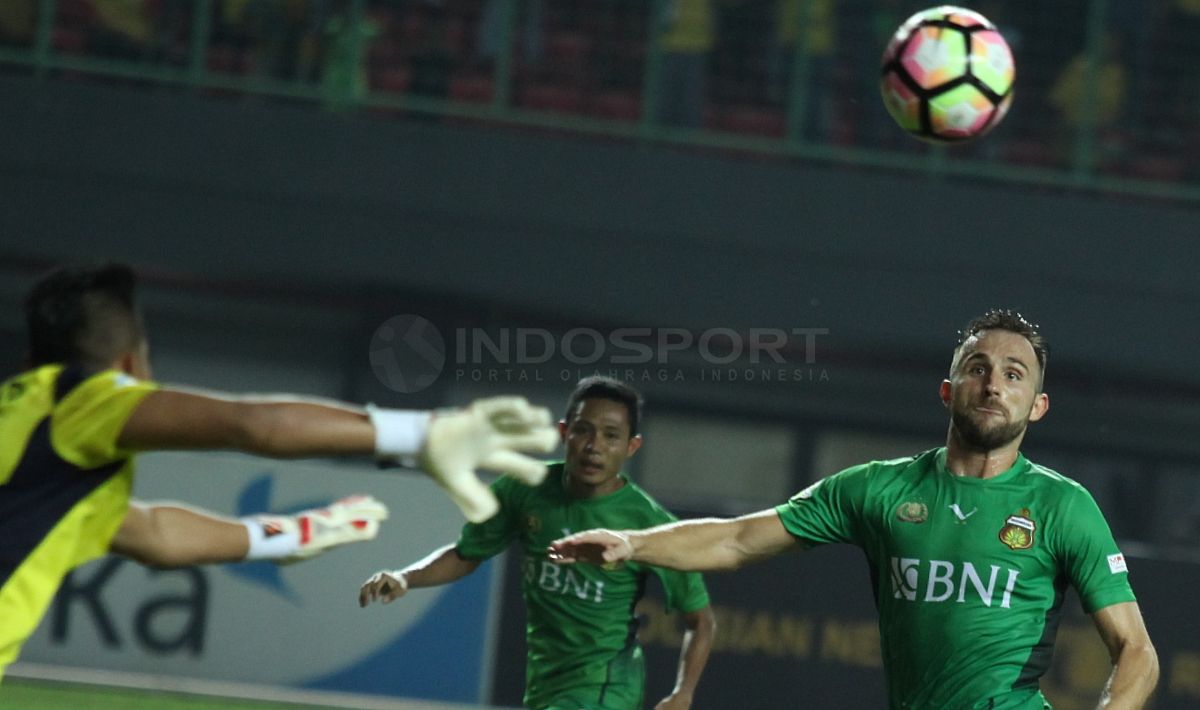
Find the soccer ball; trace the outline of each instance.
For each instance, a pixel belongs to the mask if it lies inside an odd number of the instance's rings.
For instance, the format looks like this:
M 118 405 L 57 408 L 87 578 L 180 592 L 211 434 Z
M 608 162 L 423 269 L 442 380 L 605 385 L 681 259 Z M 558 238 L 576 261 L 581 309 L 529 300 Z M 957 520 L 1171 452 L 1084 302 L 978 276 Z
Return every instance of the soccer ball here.
M 977 12 L 953 6 L 940 6 L 917 13 L 903 23 L 893 36 L 883 54 L 881 90 L 886 108 L 900 126 L 917 137 L 935 143 L 963 142 L 985 134 L 1003 119 L 1012 102 L 1015 67 L 1010 47 L 993 24 Z

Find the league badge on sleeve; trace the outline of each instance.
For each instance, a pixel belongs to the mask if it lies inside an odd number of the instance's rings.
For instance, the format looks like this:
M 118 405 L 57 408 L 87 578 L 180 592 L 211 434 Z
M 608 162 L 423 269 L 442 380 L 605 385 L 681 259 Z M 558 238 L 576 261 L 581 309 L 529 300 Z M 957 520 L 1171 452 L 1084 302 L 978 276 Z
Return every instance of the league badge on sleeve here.
M 1111 574 L 1127 573 L 1128 569 L 1126 561 L 1122 553 L 1112 554 L 1107 556 L 1107 561 Z

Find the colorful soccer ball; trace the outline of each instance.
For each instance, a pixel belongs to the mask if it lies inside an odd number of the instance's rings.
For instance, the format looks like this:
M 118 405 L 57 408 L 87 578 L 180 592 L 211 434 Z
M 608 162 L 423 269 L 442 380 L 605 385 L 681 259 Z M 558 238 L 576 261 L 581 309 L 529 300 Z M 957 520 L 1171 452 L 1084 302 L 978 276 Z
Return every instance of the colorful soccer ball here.
M 993 24 L 977 12 L 953 6 L 940 6 L 914 14 L 896 31 L 883 54 L 881 90 L 887 110 L 901 127 L 921 139 L 936 143 L 962 142 L 985 134 L 1003 119 L 1012 102 L 1015 67 L 1011 49 Z

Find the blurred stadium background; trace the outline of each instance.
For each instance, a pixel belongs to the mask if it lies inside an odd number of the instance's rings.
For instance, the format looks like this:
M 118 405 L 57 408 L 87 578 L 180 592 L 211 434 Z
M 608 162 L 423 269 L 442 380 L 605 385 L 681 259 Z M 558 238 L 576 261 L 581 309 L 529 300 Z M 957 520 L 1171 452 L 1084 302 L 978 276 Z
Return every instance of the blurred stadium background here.
M 939 444 L 946 421 L 934 396 L 960 324 L 991 306 L 1017 307 L 1042 324 L 1051 341 L 1051 415 L 1032 430 L 1026 453 L 1089 486 L 1122 543 L 1164 670 L 1155 708 L 1200 705 L 1200 623 L 1191 602 L 1200 583 L 1200 370 L 1195 366 L 1200 254 L 1200 4 L 1192 0 L 1069 0 L 972 4 L 1003 31 L 1017 55 L 1016 102 L 1005 122 L 983 141 L 946 150 L 915 142 L 891 123 L 877 95 L 878 55 L 896 24 L 927 3 L 849 0 L 3 0 L 0 4 L 0 344 L 0 358 L 15 372 L 21 360 L 20 294 L 41 270 L 64 259 L 125 259 L 140 268 L 159 379 L 238 391 L 291 391 L 414 408 L 455 404 L 485 393 L 518 392 L 558 409 L 575 380 L 597 371 L 630 379 L 647 394 L 646 444 L 631 473 L 680 515 L 734 514 L 774 504 L 815 479 L 867 458 L 908 454 Z M 375 492 L 396 512 L 379 541 L 285 570 L 259 565 L 155 573 L 109 559 L 77 572 L 0 692 L 0 707 L 242 707 L 234 697 L 335 707 L 439 708 L 519 705 L 523 658 L 517 559 L 500 559 L 458 586 L 422 592 L 386 609 L 357 610 L 356 586 L 376 568 L 404 564 L 456 535 L 458 513 L 419 475 L 380 475 L 365 465 L 274 464 L 233 456 L 147 456 L 137 491 L 144 498 L 179 498 L 228 512 L 292 508 L 355 489 Z M 867 576 L 857 553 L 833 548 L 709 579 L 721 630 L 696 708 L 817 706 L 881 707 L 884 697 Z M 1072 597 L 1046 690 L 1060 710 L 1091 707 L 1108 668 L 1105 651 Z M 670 686 L 678 635 L 651 593 L 645 605 L 650 703 Z

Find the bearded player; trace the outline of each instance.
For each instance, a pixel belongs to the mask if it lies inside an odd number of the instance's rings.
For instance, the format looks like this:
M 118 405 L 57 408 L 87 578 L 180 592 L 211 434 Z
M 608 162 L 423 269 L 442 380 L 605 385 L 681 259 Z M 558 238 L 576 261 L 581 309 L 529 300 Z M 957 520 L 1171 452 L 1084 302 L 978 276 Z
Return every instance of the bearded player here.
M 727 570 L 785 551 L 838 542 L 859 545 L 869 560 L 877 605 L 890 707 L 896 710 L 971 708 L 1038 710 L 1049 708 L 1038 683 L 1048 667 L 1067 584 L 1073 586 L 1111 655 L 1112 669 L 1098 706 L 1111 710 L 1144 707 L 1158 679 L 1158 662 L 1129 582 L 1127 565 L 1097 504 L 1081 485 L 1024 457 L 1019 449 L 1029 422 L 1041 420 L 1050 406 L 1043 386 L 1048 350 L 1035 326 L 1011 311 L 991 311 L 968 324 L 954 353 L 949 377 L 940 384 L 939 396 L 951 415 L 946 445 L 909 458 L 860 464 L 819 481 L 776 508 L 733 519 L 685 521 L 644 531 L 593 530 L 553 542 L 551 555 L 563 562 L 634 562 L 694 571 Z

